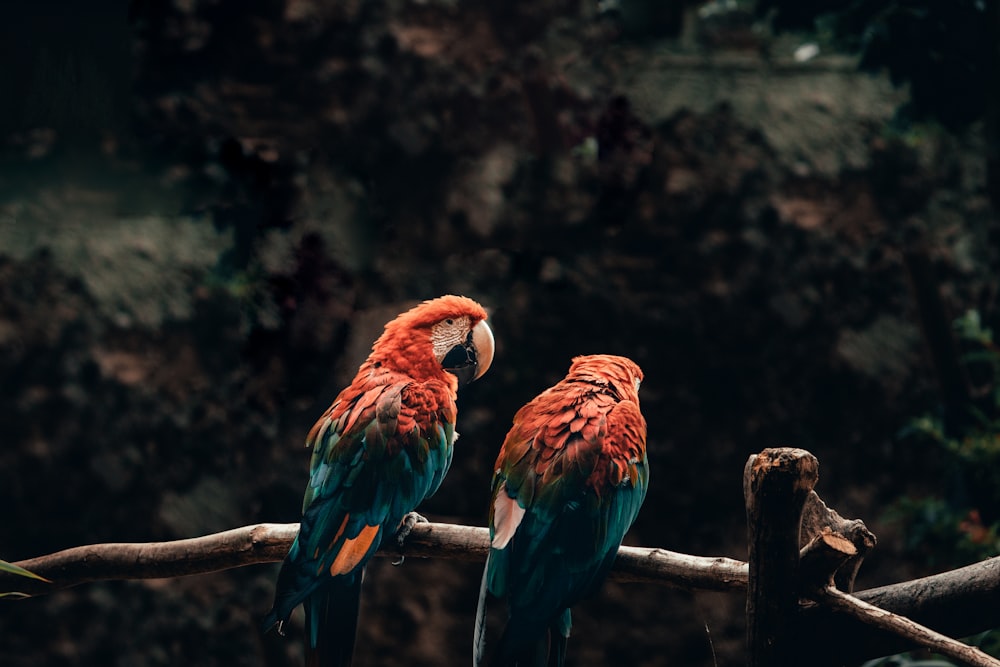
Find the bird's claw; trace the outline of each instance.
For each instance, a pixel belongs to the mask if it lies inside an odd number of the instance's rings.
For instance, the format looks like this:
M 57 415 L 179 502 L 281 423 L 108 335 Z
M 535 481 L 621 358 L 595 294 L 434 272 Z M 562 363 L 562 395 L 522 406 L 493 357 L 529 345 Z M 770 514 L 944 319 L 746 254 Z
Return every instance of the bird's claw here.
M 413 527 L 419 523 L 428 523 L 427 519 L 416 512 L 409 512 L 402 520 L 396 534 L 397 545 L 400 552 L 398 561 L 392 562 L 392 565 L 397 566 L 402 564 L 405 560 L 405 556 L 402 552 L 404 548 L 406 539 L 412 531 Z
M 427 519 L 416 512 L 409 512 L 402 520 L 396 534 L 397 542 L 400 549 L 404 547 L 406 539 L 412 531 L 413 527 L 419 523 L 428 523 Z

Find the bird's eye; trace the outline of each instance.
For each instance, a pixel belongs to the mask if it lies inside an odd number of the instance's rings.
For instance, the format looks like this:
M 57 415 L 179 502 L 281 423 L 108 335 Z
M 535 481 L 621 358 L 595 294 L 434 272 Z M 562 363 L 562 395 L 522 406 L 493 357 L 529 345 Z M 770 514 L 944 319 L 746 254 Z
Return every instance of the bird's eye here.
M 448 325 L 453 325 L 454 323 L 455 322 L 451 319 L 446 319 L 445 322 Z

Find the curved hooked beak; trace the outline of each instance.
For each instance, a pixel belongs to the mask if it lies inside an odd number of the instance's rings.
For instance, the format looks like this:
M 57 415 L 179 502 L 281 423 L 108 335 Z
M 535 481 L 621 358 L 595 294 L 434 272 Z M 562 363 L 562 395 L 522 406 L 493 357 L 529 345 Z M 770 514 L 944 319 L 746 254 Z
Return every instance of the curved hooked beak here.
M 444 370 L 451 373 L 457 377 L 460 384 L 468 384 L 482 376 L 489 368 L 493 360 L 495 344 L 491 329 L 485 321 L 480 321 L 470 332 L 465 341 L 450 350 L 442 361 L 442 366 Z

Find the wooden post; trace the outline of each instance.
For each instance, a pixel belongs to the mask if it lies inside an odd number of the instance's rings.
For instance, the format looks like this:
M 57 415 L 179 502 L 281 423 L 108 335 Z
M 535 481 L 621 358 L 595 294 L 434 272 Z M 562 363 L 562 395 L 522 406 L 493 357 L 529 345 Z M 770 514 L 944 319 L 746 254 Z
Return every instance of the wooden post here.
M 818 479 L 818 461 L 810 452 L 794 448 L 767 449 L 750 457 L 744 470 L 744 491 L 749 539 L 749 577 L 746 608 L 748 667 L 793 667 L 801 663 L 795 656 L 794 626 L 798 607 L 800 529 L 803 506 Z

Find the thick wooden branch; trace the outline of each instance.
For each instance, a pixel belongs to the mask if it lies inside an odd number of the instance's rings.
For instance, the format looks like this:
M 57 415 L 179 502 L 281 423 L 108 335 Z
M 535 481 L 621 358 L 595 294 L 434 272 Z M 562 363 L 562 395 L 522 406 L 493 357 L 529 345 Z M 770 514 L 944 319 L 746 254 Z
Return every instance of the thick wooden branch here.
M 201 537 L 161 543 L 111 543 L 82 546 L 19 562 L 20 566 L 52 581 L 46 583 L 0 572 L 0 591 L 18 591 L 33 595 L 41 595 L 84 583 L 102 580 L 161 578 L 206 573 L 247 565 L 275 562 L 283 559 L 298 531 L 298 524 L 258 524 Z M 654 583 L 682 588 L 722 591 L 744 589 L 747 581 L 747 564 L 733 559 L 692 556 L 659 549 L 622 547 L 611 576 L 612 580 Z M 416 524 L 406 541 L 405 556 L 410 557 L 427 557 L 484 562 L 489 541 L 487 528 L 435 523 Z M 379 555 L 394 557 L 400 555 L 392 541 Z
M 749 575 L 747 597 L 747 626 L 748 666 L 753 667 L 791 667 L 799 663 L 800 656 L 794 654 L 794 621 L 798 610 L 799 588 L 800 529 L 803 507 L 818 478 L 818 461 L 812 454 L 802 449 L 777 448 L 767 449 L 749 458 L 744 471 L 744 491 L 749 539 Z
M 849 614 L 862 622 L 906 638 L 945 656 L 974 667 L 1000 667 L 1000 661 L 988 655 L 977 648 L 967 645 L 936 632 L 905 617 L 892 613 L 838 590 L 832 584 L 816 594 L 814 598 L 835 610 Z
M 273 562 L 283 559 L 298 531 L 298 524 L 258 524 L 234 529 L 202 537 L 155 543 L 106 543 L 75 547 L 51 554 L 20 561 L 18 565 L 50 580 L 47 584 L 0 573 L 0 591 L 16 590 L 31 595 L 39 595 L 90 582 L 106 580 L 163 578 L 212 572 L 251 564 Z
M 79 547 L 16 563 L 54 581 L 50 584 L 0 573 L 0 591 L 21 591 L 37 596 L 92 581 L 155 578 L 202 574 L 241 566 L 281 561 L 297 533 L 299 524 L 258 524 L 202 537 L 163 543 L 98 544 Z M 859 592 L 855 597 L 955 637 L 967 636 L 1000 626 L 1000 556 L 974 565 L 930 577 Z M 611 576 L 613 580 L 671 586 L 685 589 L 745 592 L 748 576 L 747 564 L 733 559 L 692 556 L 659 549 L 622 547 Z M 799 611 L 799 646 L 824 648 L 821 656 L 812 651 L 815 665 L 853 665 L 872 658 L 915 648 L 915 641 L 861 622 L 855 617 L 818 605 Z M 488 547 L 488 531 L 484 528 L 433 523 L 416 525 L 407 542 L 406 557 L 433 557 L 482 562 Z M 391 548 L 381 555 L 396 558 L 396 550 Z

